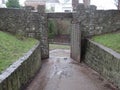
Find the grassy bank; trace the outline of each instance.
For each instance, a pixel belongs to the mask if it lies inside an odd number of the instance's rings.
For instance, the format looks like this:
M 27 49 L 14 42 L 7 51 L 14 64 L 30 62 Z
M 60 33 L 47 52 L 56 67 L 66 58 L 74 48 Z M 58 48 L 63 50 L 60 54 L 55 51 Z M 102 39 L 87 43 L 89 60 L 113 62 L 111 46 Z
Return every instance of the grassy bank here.
M 0 31 L 0 72 L 8 67 L 14 62 L 20 58 L 20 57 L 24 55 L 24 53 L 28 52 L 34 45 L 38 43 L 38 41 L 34 39 L 30 38 L 27 38 L 23 40 L 18 39 L 14 36 L 10 35 L 11 34 L 5 33 Z
M 112 49 L 117 52 L 120 53 L 120 33 L 110 33 L 112 34 L 107 34 L 93 37 L 92 40 L 105 46 Z

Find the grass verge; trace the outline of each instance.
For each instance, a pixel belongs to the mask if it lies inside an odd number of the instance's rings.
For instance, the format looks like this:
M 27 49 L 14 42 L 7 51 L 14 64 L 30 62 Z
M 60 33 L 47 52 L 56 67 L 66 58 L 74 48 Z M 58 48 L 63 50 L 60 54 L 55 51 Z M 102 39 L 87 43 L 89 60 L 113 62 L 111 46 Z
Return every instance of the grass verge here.
M 112 34 L 107 34 L 93 37 L 92 40 L 105 46 L 112 49 L 117 52 L 120 53 L 120 33 L 110 33 Z
M 24 53 L 28 52 L 34 45 L 38 43 L 38 41 L 32 38 L 27 38 L 23 40 L 18 39 L 14 36 L 10 35 L 11 34 L 5 33 L 0 31 L 0 72 L 7 68 L 8 67 L 14 62 L 20 58 L 20 57 L 24 55 Z

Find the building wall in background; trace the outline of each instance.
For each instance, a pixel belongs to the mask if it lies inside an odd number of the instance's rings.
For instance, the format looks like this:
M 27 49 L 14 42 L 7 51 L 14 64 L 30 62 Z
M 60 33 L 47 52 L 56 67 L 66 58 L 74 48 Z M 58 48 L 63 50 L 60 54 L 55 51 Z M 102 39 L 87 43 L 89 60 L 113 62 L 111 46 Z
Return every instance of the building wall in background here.
M 6 0 L 0 0 L 0 8 L 6 8 L 6 4 L 5 6 Z

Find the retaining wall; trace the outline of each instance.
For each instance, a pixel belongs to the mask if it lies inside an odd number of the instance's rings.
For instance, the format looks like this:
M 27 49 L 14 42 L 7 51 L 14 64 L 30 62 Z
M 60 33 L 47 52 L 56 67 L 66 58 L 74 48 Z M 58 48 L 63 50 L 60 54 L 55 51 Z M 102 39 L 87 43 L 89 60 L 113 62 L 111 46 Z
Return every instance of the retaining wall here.
M 94 42 L 90 40 L 87 40 L 87 44 L 86 49 L 85 58 L 84 62 L 98 72 L 102 75 L 107 79 L 112 82 L 120 88 L 120 54 L 106 47 L 104 47 L 104 46 Z
M 35 76 L 36 72 L 40 69 L 41 63 L 41 55 L 40 44 L 38 44 L 32 48 L 29 52 L 25 54 L 25 56 L 20 58 L 19 60 L 15 62 L 8 68 L 0 74 L 0 90 L 23 90 L 23 89 L 28 82 L 30 82 L 31 78 Z
M 32 37 L 37 39 L 41 42 L 42 58 L 44 59 L 49 57 L 49 50 L 48 43 L 48 39 L 47 32 L 48 34 L 47 23 L 47 16 L 44 11 L 44 9 L 41 5 L 41 7 L 39 7 L 40 11 L 38 10 L 40 12 L 35 12 L 28 8 L 24 9 L 14 9 L 0 8 L 0 31 L 9 32 L 15 35 L 18 35 L 19 37 L 23 36 L 28 37 Z
M 82 54 L 81 57 L 82 58 L 84 59 L 85 52 L 86 50 L 85 51 L 86 47 L 86 44 L 85 39 L 91 37 L 95 35 L 98 35 L 108 33 L 119 31 L 120 31 L 120 11 L 118 10 L 98 10 L 96 9 L 97 7 L 93 5 L 92 4 L 89 8 L 85 8 L 83 4 L 79 4 L 76 9 L 76 13 L 73 13 L 73 20 L 77 25 L 79 22 L 79 28 L 81 29 L 79 29 L 81 33 L 81 35 L 79 35 L 81 39 L 81 43 L 80 45 Z M 74 43 L 77 44 L 77 43 L 78 42 Z
M 80 26 L 80 29 L 82 33 L 82 38 L 83 38 L 95 35 L 107 33 L 114 32 L 120 30 L 120 11 L 118 10 L 96 10 L 97 7 L 93 5 L 92 4 L 89 8 L 85 8 L 83 4 L 79 4 L 76 11 L 77 11 L 77 12 L 73 14 L 73 18 L 77 21 L 75 22 L 79 22 Z
M 38 13 L 36 12 L 32 12 L 31 10 L 27 9 L 14 9 L 0 8 L 0 29 L 1 31 L 10 32 L 11 34 L 20 35 L 27 37 L 33 37 L 39 40 L 40 40 L 40 30 L 42 30 L 38 28 L 40 28 L 39 25 L 40 24 L 39 20 L 40 18 L 41 20 L 40 15 L 38 18 Z M 39 24 L 37 24 L 38 22 Z

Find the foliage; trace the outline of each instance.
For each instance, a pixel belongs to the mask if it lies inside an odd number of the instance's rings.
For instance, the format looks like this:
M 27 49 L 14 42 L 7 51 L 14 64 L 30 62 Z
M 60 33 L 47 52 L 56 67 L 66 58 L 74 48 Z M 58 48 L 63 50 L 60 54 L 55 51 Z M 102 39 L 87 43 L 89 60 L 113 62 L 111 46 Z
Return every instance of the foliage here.
M 48 23 L 48 30 L 49 28 L 48 34 L 48 38 L 52 39 L 53 38 L 54 38 L 56 34 L 55 33 L 56 26 L 54 20 L 49 20 Z
M 61 45 L 53 44 L 49 44 L 50 50 L 59 49 L 70 49 L 70 46 L 68 45 Z
M 51 39 L 55 37 L 56 36 L 60 36 L 66 34 L 64 35 L 69 35 L 70 34 L 71 26 L 70 21 L 64 20 L 52 20 L 52 19 L 48 21 L 48 25 L 49 33 L 48 32 L 49 39 Z
M 8 0 L 8 2 L 6 4 L 7 7 L 10 8 L 20 8 L 19 0 Z
M 21 40 L 17 39 L 16 37 L 6 33 L 0 31 L 0 72 L 7 68 L 8 67 L 19 58 L 24 55 L 24 53 L 28 52 L 34 45 L 38 43 L 38 41 L 34 39 L 30 38 L 25 38 L 27 39 Z
M 113 34 L 107 34 L 93 37 L 92 40 L 101 44 L 114 50 L 119 53 L 120 53 L 120 33 L 113 33 L 115 34 L 111 33 Z

